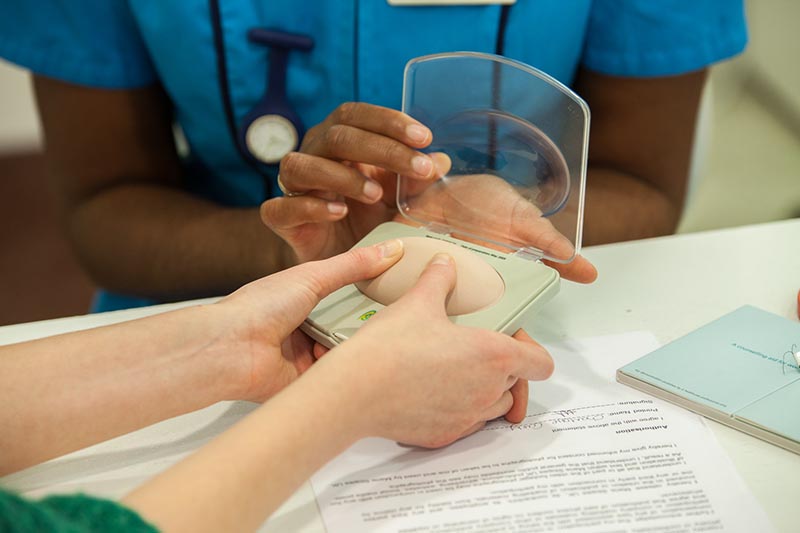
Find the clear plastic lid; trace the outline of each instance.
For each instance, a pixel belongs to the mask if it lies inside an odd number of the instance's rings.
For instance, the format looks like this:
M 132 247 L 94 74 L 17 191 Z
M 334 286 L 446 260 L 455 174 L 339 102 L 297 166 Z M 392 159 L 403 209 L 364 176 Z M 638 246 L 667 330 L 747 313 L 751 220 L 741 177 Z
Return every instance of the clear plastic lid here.
M 410 61 L 404 70 L 403 111 L 429 127 L 433 134 L 433 143 L 424 151 L 445 153 L 452 164 L 447 175 L 431 184 L 400 176 L 398 186 L 398 207 L 403 215 L 416 223 L 491 247 L 522 252 L 560 262 L 570 262 L 579 251 L 581 242 L 589 124 L 589 107 L 571 90 L 553 78 L 525 64 L 495 55 L 466 52 L 422 56 Z

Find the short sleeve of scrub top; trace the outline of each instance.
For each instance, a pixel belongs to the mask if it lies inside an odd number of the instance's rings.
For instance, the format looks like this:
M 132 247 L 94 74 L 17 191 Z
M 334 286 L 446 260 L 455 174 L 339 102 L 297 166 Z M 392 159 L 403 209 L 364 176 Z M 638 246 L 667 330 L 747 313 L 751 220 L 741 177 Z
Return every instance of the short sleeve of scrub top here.
M 77 84 L 101 88 L 130 88 L 147 85 L 156 81 L 156 75 L 126 1 L 122 0 L 39 0 L 6 2 L 0 7 L 0 56 L 41 75 Z
M 594 0 L 589 17 L 582 63 L 588 69 L 611 75 L 644 77 L 669 76 L 698 70 L 742 51 L 748 41 L 743 3 L 727 0 L 616 0 Z

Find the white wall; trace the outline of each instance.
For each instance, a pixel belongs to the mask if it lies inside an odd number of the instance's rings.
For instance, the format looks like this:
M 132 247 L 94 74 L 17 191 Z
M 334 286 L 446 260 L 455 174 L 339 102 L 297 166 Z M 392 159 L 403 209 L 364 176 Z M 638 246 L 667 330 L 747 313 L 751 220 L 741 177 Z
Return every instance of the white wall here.
M 31 89 L 29 73 L 15 66 L 0 59 L 0 154 L 12 152 L 26 152 L 40 150 L 42 146 L 41 132 L 34 100 Z
M 764 222 L 800 216 L 800 90 L 800 33 L 794 28 L 800 19 L 800 0 L 752 0 L 747 3 L 750 40 L 747 50 L 740 56 L 714 67 L 711 72 L 710 121 L 696 178 L 696 184 L 680 228 L 680 232 L 685 232 Z

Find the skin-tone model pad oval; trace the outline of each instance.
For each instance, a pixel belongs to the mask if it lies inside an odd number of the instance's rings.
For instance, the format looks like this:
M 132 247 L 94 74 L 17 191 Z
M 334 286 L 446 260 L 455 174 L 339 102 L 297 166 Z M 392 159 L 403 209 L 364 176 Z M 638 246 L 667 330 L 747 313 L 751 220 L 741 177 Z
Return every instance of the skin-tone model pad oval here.
M 456 264 L 457 279 L 456 285 L 447 302 L 446 310 L 448 315 L 453 316 L 475 312 L 493 305 L 501 298 L 504 292 L 504 282 L 495 269 L 474 253 L 448 242 L 430 238 L 418 237 L 406 237 L 400 239 L 404 246 L 403 256 L 397 263 L 378 277 L 356 283 L 357 288 L 368 297 L 384 305 L 389 305 L 398 299 L 414 286 L 422 272 L 435 254 L 442 252 L 451 256 Z

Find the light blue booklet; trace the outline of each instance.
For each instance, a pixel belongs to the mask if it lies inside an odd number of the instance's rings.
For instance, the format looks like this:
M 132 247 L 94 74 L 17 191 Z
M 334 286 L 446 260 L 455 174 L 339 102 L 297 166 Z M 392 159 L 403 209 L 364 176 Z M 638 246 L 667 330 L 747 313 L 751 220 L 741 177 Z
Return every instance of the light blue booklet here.
M 800 323 L 750 306 L 744 306 L 672 342 L 617 370 L 618 381 L 656 396 L 799 454 L 800 452 L 800 371 L 791 351 L 800 349 Z

